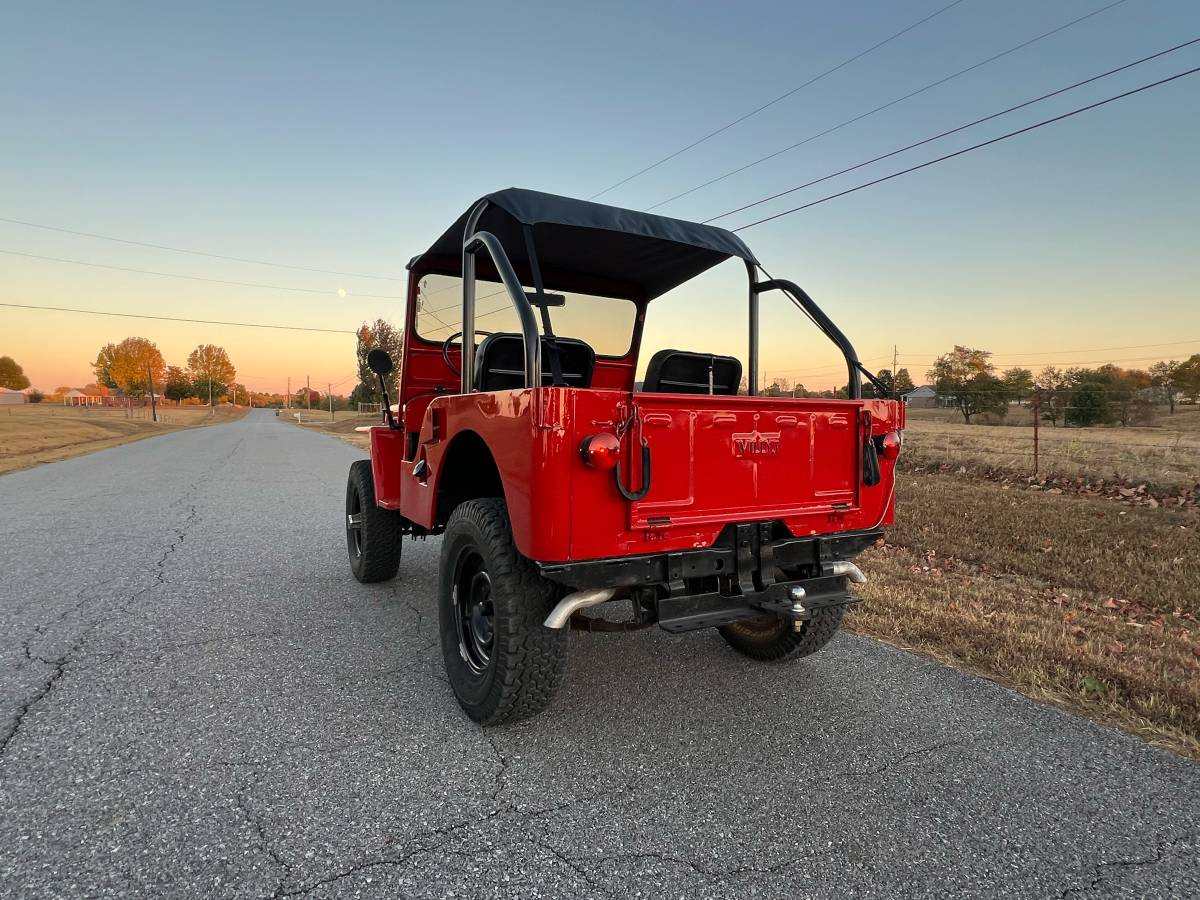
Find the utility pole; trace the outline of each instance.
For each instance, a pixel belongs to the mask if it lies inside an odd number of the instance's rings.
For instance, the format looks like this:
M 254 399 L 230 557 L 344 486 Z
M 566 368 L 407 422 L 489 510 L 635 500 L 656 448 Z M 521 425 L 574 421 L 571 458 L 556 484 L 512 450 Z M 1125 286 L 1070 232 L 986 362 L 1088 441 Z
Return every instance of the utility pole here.
M 152 413 L 152 421 L 157 422 L 156 404 L 155 400 L 153 376 L 151 367 L 148 363 L 147 370 L 149 379 Z
M 290 409 L 290 375 L 287 379 L 287 392 L 285 396 L 285 409 Z
M 894 343 L 893 354 L 892 381 L 892 399 L 896 400 L 898 391 L 897 384 L 897 376 L 898 354 L 897 345 Z
M 332 402 L 331 384 L 327 383 L 327 394 L 329 406 L 331 421 L 334 421 L 333 400 Z
M 310 376 L 306 376 L 306 405 L 308 410 L 311 411 L 311 391 Z

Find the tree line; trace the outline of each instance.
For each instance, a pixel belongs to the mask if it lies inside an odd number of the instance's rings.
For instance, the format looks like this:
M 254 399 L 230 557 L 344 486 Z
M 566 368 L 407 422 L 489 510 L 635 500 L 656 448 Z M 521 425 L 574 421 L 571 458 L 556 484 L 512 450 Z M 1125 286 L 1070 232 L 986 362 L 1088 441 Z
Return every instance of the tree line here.
M 145 396 L 152 391 L 180 405 L 184 399 L 195 398 L 210 404 L 225 396 L 236 403 L 236 370 L 225 348 L 211 344 L 198 345 L 188 356 L 186 367 L 167 364 L 162 354 L 153 342 L 141 337 L 128 337 L 118 343 L 110 343 L 102 346 L 92 366 L 98 386 L 120 390 L 128 397 Z
M 1095 368 L 1046 366 L 1036 375 L 1028 368 L 1014 367 L 997 374 L 989 351 L 956 345 L 953 350 L 938 357 L 926 374 L 942 401 L 959 410 L 968 424 L 977 415 L 1005 416 L 1011 403 L 1034 402 L 1042 419 L 1053 425 L 1147 424 L 1152 418 L 1155 404 L 1166 404 L 1173 415 L 1180 396 L 1200 403 L 1200 353 L 1183 360 L 1163 360 L 1145 369 L 1128 369 L 1110 363 Z

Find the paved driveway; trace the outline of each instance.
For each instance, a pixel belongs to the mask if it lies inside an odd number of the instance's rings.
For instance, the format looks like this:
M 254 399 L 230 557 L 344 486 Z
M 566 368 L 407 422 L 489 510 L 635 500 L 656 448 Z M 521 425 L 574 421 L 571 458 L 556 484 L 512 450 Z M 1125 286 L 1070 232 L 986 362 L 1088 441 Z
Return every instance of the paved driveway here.
M 255 412 L 239 422 L 177 433 L 0 478 L 0 896 L 740 897 L 1200 895 L 1200 768 L 1125 736 L 872 641 L 843 635 L 819 656 L 787 666 L 754 664 L 734 654 L 714 634 L 575 635 L 567 685 L 550 710 L 531 721 L 484 731 L 461 714 L 443 677 L 434 632 L 437 540 L 405 544 L 401 576 L 390 585 L 360 586 L 348 574 L 340 519 L 346 469 L 358 452 L 344 444 Z

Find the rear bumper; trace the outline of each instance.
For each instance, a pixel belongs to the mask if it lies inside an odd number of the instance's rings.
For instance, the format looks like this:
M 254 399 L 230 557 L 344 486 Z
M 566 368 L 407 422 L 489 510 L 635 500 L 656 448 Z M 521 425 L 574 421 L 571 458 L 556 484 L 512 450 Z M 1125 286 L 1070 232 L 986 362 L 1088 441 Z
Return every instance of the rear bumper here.
M 792 569 L 851 559 L 880 539 L 884 531 L 877 529 L 800 538 L 788 537 L 776 538 L 770 523 L 756 523 L 743 526 L 727 526 L 712 547 L 685 551 L 559 563 L 535 563 L 544 577 L 575 589 L 669 585 L 687 578 L 737 574 L 749 564 L 752 569 L 760 571 L 771 566 L 780 566 Z M 753 528 L 756 533 L 750 535 L 752 547 L 742 547 L 739 561 L 738 531 Z
M 633 598 L 638 621 L 657 622 L 666 630 L 676 632 L 707 628 L 772 613 L 793 620 L 805 620 L 821 609 L 858 602 L 849 592 L 849 580 L 861 580 L 861 572 L 846 562 L 882 537 L 881 529 L 801 538 L 780 535 L 781 528 L 772 522 L 729 525 L 712 547 L 685 551 L 564 563 L 537 563 L 542 575 L 577 592 L 614 588 Z
M 717 592 L 661 598 L 657 601 L 658 623 L 664 630 L 677 633 L 718 626 L 771 614 L 793 621 L 804 621 L 825 608 L 844 606 L 861 601 L 849 593 L 846 577 L 829 575 L 774 583 L 752 593 L 727 596 Z

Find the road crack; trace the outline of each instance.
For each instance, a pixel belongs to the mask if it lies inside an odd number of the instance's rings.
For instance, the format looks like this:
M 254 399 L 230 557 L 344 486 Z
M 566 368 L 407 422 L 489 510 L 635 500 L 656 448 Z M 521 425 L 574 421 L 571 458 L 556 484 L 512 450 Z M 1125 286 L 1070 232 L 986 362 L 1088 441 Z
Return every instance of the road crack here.
M 0 762 L 4 761 L 13 742 L 21 731 L 29 714 L 50 694 L 69 669 L 78 653 L 101 624 L 111 619 L 112 609 L 85 624 L 76 639 L 62 655 L 50 660 L 33 653 L 31 649 L 33 637 L 25 641 L 24 652 L 27 665 L 35 660 L 53 667 L 53 671 L 34 692 L 18 705 L 15 715 L 0 738 Z M 115 605 L 114 610 L 128 614 L 130 605 L 149 592 L 167 583 L 165 573 L 166 561 L 185 540 L 188 532 L 198 518 L 195 504 L 189 504 L 189 512 L 182 524 L 172 530 L 174 535 L 155 564 L 154 579 L 151 583 L 137 590 Z M 86 585 L 77 592 L 75 606 L 54 620 L 60 623 L 74 611 L 78 611 L 94 598 L 95 586 Z M 184 493 L 184 497 L 195 490 L 199 482 L 195 482 Z M 44 635 L 44 626 L 33 626 L 39 635 Z M 101 583 L 100 588 L 117 579 L 113 578 Z M 93 595 L 85 598 L 90 591 Z
M 1085 885 L 1066 887 L 1059 892 L 1058 897 L 1063 900 L 1068 897 L 1096 892 L 1109 878 L 1110 871 L 1155 865 L 1162 862 L 1167 850 L 1176 846 L 1191 838 L 1193 835 L 1185 834 L 1175 838 L 1159 840 L 1150 855 L 1138 858 L 1107 861 L 1099 861 L 1093 864 L 1091 880 Z
M 834 773 L 833 777 L 872 777 L 881 775 L 902 764 L 916 757 L 931 754 L 952 747 L 963 746 L 969 742 L 959 739 L 954 739 L 914 749 L 895 758 L 876 768 L 864 770 L 847 770 Z

